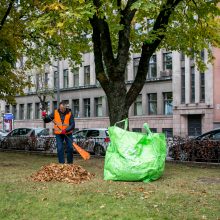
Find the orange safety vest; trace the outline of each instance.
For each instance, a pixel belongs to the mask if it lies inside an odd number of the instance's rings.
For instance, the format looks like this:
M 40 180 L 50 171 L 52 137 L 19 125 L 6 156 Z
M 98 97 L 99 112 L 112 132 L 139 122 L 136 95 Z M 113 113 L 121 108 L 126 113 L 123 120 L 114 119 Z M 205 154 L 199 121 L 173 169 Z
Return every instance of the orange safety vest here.
M 67 115 L 66 113 L 65 118 L 63 124 L 59 113 L 58 110 L 55 110 L 54 115 L 54 119 L 55 123 L 54 126 L 54 134 L 61 134 L 61 131 L 65 129 L 69 126 L 70 116 L 71 118 L 71 113 L 70 111 Z M 65 133 L 68 134 L 72 133 L 72 131 L 71 131 L 69 132 Z

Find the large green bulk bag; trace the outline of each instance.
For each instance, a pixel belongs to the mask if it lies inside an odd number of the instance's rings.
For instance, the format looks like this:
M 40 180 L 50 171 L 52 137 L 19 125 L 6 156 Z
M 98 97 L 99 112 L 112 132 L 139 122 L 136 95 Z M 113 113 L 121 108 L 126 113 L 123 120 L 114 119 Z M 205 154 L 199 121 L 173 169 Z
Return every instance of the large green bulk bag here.
M 108 128 L 110 139 L 111 141 L 107 149 L 105 158 L 104 173 L 104 179 L 107 180 L 132 181 L 138 181 L 149 182 L 160 178 L 163 173 L 165 165 L 166 153 L 166 144 L 165 135 L 162 133 L 152 133 L 146 123 L 142 126 L 146 129 L 147 133 L 132 132 L 127 130 L 128 119 L 124 119 L 126 120 L 120 121 L 125 123 L 124 129 L 121 128 L 115 125 Z

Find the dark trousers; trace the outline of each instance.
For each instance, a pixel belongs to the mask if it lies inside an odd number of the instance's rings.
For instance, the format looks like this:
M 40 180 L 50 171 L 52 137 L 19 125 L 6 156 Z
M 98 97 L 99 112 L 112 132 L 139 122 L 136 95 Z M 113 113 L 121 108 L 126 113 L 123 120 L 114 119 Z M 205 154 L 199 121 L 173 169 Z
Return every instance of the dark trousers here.
M 71 164 L 72 162 L 73 164 L 73 151 L 72 140 L 73 142 L 72 134 L 65 135 L 61 134 L 59 135 L 55 135 L 56 137 L 56 142 L 58 158 L 59 163 L 65 163 L 64 152 L 64 145 L 63 147 L 64 140 L 65 140 L 67 148 L 67 163 Z

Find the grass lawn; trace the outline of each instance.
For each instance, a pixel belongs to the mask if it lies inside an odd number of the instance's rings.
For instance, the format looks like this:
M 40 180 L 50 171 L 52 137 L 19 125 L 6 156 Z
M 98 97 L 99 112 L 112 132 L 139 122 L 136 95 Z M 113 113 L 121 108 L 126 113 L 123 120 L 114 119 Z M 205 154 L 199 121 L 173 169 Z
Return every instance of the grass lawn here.
M 53 162 L 57 162 L 57 158 L 47 156 L 0 152 L 0 219 L 39 220 L 58 220 L 99 219 L 108 219 L 112 220 L 117 219 L 137 219 L 152 220 L 169 219 L 173 219 L 177 220 L 181 219 L 220 219 L 220 167 L 210 167 L 202 165 L 193 166 L 182 164 L 167 163 L 164 174 L 160 179 L 151 183 L 133 182 L 115 182 L 103 180 L 103 173 L 104 159 L 91 159 L 88 161 L 84 161 L 79 158 L 75 160 L 75 163 L 82 166 L 95 175 L 92 181 L 77 185 L 56 182 L 40 183 L 32 182 L 28 178 L 32 174 L 39 170 L 41 166 Z

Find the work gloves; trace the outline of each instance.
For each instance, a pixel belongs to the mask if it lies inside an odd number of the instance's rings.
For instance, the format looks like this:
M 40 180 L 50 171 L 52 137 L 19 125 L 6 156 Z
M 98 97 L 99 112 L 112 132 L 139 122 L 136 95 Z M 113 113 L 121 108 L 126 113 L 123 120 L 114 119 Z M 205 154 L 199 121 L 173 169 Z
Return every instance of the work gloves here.
M 63 129 L 61 132 L 61 134 L 66 134 L 66 129 Z
M 41 116 L 42 114 L 42 118 L 45 118 L 47 116 L 47 112 L 46 111 L 42 111 Z

